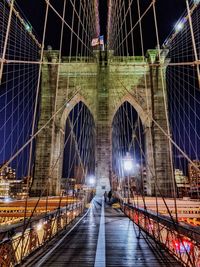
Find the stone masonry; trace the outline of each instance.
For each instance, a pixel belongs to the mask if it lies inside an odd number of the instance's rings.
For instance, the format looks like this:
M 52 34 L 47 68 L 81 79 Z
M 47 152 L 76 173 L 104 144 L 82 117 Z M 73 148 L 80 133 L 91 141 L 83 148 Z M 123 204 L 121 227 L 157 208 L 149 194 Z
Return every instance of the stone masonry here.
M 36 148 L 35 169 L 33 183 L 31 190 L 31 195 L 39 195 L 40 193 L 52 195 L 59 195 L 62 171 L 65 127 L 67 117 L 76 104 L 82 101 L 88 108 L 93 115 L 96 127 L 96 166 L 97 194 L 102 195 L 104 191 L 110 190 L 111 158 L 112 160 L 111 135 L 112 123 L 114 115 L 122 104 L 127 101 L 135 108 L 139 115 L 143 125 L 145 136 L 145 149 L 147 165 L 148 189 L 148 195 L 155 195 L 155 188 L 158 188 L 163 195 L 168 196 L 172 196 L 172 180 L 168 141 L 155 124 L 154 120 L 160 124 L 165 131 L 167 131 L 167 122 L 164 107 L 163 87 L 161 83 L 161 75 L 165 75 L 165 69 L 159 66 L 157 50 L 149 50 L 145 59 L 141 57 L 127 57 L 121 58 L 113 56 L 111 51 L 96 51 L 94 59 L 90 62 L 86 62 L 83 58 L 71 60 L 63 57 L 62 62 L 58 68 L 58 51 L 45 51 L 44 59 L 47 64 L 43 64 L 41 87 L 41 99 L 39 128 L 49 120 L 54 112 L 54 109 L 59 110 L 54 120 L 50 121 L 45 129 L 41 131 L 36 140 Z M 59 72 L 58 89 L 56 96 L 56 80 Z M 165 54 L 161 59 L 165 61 Z M 64 105 L 67 99 L 69 104 Z

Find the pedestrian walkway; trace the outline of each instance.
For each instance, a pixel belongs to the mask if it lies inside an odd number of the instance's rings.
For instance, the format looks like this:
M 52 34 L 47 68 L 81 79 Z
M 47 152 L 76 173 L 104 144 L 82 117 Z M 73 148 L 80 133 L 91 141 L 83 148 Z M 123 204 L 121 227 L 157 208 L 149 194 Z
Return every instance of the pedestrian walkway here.
M 79 267 L 88 267 L 92 266 L 97 267 L 114 266 L 125 267 L 148 267 L 171 266 L 176 267 L 180 266 L 166 253 L 156 248 L 155 243 L 151 241 L 152 245 L 150 247 L 144 232 L 138 239 L 139 232 L 138 227 L 133 224 L 119 209 L 113 209 L 109 203 L 104 203 L 103 199 L 97 198 L 93 201 L 93 204 L 87 215 L 74 230 L 60 241 L 60 244 L 56 245 L 52 249 L 48 254 L 37 262 L 34 266 L 55 267 L 62 267 L 66 266 Z

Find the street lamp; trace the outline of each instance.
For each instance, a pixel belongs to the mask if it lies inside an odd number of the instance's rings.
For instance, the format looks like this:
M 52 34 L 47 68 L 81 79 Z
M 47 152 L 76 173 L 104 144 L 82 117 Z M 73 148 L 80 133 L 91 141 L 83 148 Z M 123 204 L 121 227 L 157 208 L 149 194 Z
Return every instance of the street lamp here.
M 125 157 L 121 160 L 123 160 L 123 167 L 124 171 L 128 174 L 128 204 L 130 201 L 130 173 L 133 169 L 133 159 L 131 157 L 130 153 L 127 152 Z

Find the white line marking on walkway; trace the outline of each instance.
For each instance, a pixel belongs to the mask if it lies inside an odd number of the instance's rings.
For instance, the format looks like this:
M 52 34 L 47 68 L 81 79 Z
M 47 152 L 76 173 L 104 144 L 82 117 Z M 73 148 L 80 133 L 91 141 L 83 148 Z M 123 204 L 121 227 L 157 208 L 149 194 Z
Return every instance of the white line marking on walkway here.
M 106 265 L 106 261 L 105 256 L 106 258 L 105 251 L 105 223 L 104 206 L 104 200 L 102 196 L 102 201 L 101 214 L 99 230 L 97 246 L 96 252 L 95 261 L 94 267 L 105 267 Z

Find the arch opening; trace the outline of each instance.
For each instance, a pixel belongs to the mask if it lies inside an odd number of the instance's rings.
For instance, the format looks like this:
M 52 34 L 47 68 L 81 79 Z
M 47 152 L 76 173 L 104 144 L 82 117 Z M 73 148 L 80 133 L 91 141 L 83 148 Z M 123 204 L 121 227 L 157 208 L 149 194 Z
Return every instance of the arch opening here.
M 123 197 L 132 197 L 136 193 L 147 194 L 147 189 L 145 151 L 145 138 L 144 127 L 141 119 L 138 113 L 131 104 L 126 100 L 119 108 L 115 114 L 113 118 L 112 125 L 112 171 L 111 182 L 113 190 L 120 192 Z
M 95 125 L 93 117 L 90 111 L 84 103 L 80 101 L 72 108 L 66 119 L 65 126 L 65 130 L 63 144 L 62 173 L 61 190 L 65 193 L 69 193 L 68 190 L 72 191 L 80 189 L 83 184 L 86 184 L 92 187 L 96 186 L 95 185 L 94 177 L 95 171 L 95 152 L 94 148 L 95 140 Z

